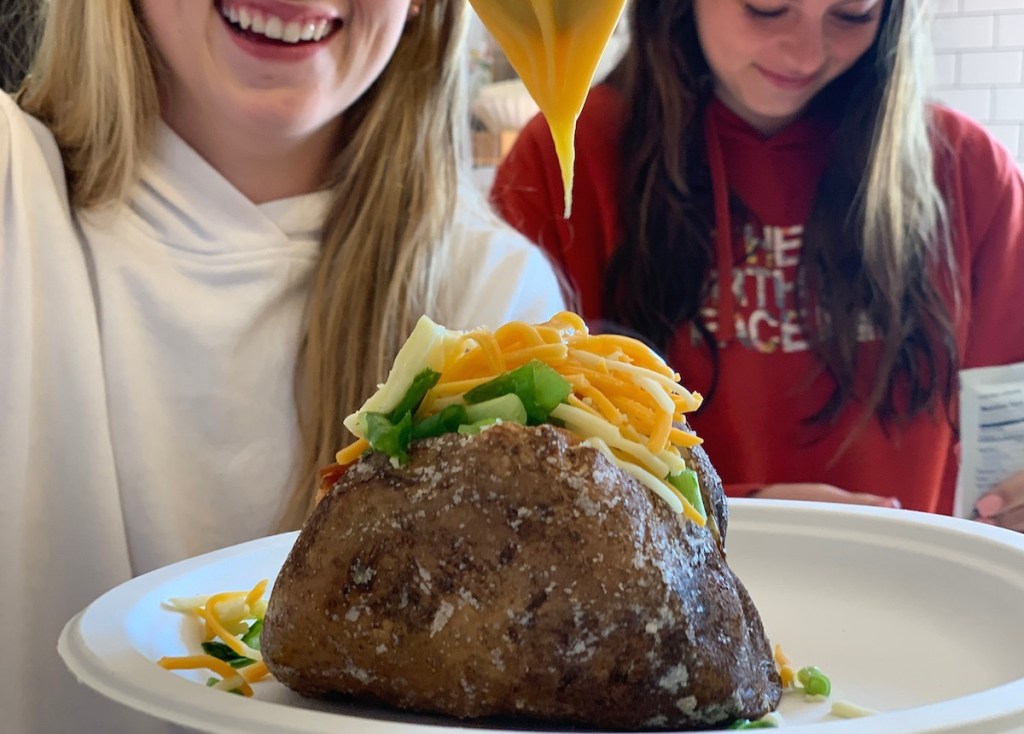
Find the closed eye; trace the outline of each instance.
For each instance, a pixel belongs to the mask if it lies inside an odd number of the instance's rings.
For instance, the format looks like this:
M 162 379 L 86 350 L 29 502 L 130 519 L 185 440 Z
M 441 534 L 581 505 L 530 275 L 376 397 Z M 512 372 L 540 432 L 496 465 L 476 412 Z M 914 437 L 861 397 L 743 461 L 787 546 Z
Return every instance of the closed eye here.
M 748 15 L 754 18 L 761 19 L 769 19 L 781 17 L 788 10 L 785 6 L 777 8 L 763 8 L 745 2 L 744 6 Z
M 843 22 L 858 25 L 865 25 L 871 23 L 874 19 L 874 12 L 868 12 L 862 14 L 840 13 L 836 13 L 836 17 Z

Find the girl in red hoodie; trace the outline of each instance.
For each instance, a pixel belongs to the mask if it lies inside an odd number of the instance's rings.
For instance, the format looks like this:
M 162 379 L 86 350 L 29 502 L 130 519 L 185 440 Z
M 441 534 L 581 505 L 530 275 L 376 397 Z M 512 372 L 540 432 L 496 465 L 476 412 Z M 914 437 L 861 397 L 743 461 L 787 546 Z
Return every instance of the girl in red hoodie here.
M 583 315 L 603 328 L 640 335 L 662 351 L 688 386 L 705 394 L 705 406 L 693 421 L 732 495 L 846 501 L 950 513 L 956 472 L 956 389 L 959 369 L 1024 361 L 1024 184 L 1016 164 L 980 127 L 950 110 L 926 104 L 923 67 L 928 29 L 920 0 L 634 0 L 631 48 L 608 84 L 594 89 L 578 123 L 573 215 L 564 220 L 561 178 L 547 126 L 539 117 L 528 126 L 498 172 L 492 195 L 504 217 L 549 252 L 569 279 Z M 1024 531 L 1024 481 L 1019 475 L 979 501 L 977 512 L 986 521 Z

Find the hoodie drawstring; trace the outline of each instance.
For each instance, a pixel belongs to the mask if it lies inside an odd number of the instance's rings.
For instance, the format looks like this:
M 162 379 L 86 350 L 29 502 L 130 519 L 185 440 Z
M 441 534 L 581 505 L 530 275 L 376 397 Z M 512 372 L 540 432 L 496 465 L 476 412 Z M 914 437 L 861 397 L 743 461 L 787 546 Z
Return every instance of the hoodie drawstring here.
M 733 250 L 729 190 L 722 147 L 712 107 L 708 106 L 704 126 L 709 165 L 711 175 L 715 214 L 715 247 L 718 284 L 718 325 L 716 335 L 719 347 L 723 347 L 735 337 L 735 299 L 733 291 Z

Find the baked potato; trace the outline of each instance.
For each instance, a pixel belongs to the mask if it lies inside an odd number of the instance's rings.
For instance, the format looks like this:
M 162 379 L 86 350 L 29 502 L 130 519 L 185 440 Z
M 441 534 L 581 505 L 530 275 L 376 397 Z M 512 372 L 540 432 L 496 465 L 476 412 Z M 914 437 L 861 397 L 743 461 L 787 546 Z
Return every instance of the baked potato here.
M 549 424 L 532 427 L 503 423 L 469 436 L 453 433 L 413 442 L 404 466 L 379 453 L 368 453 L 348 468 L 307 520 L 276 581 L 265 618 L 261 641 L 264 660 L 278 681 L 306 696 L 335 697 L 463 718 L 513 717 L 608 729 L 698 729 L 763 715 L 777 707 L 782 688 L 760 617 L 744 587 L 728 567 L 724 550 L 727 510 L 721 484 L 702 447 L 688 449 L 686 462 L 697 472 L 709 522 L 702 526 L 673 511 L 628 473 L 572 433 Z

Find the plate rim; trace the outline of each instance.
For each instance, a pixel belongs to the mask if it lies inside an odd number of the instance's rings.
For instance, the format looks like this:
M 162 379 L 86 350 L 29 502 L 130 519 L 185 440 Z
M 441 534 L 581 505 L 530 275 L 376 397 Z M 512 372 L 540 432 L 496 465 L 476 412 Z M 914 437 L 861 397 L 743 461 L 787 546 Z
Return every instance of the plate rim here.
M 213 734 L 233 734 L 242 729 L 263 734 L 316 734 L 345 731 L 348 724 L 370 734 L 418 734 L 466 731 L 474 725 L 455 722 L 450 726 L 367 718 L 342 713 L 299 708 L 264 700 L 226 696 L 159 668 L 132 645 L 128 636 L 114 637 L 119 643 L 98 649 L 85 638 L 83 627 L 94 627 L 99 631 L 116 629 L 134 603 L 151 594 L 151 589 L 195 569 L 228 561 L 234 557 L 281 549 L 283 561 L 299 532 L 293 531 L 256 539 L 206 553 L 142 574 L 104 593 L 66 623 L 57 642 L 58 655 L 77 680 L 113 701 L 158 719 Z M 848 531 L 863 531 L 866 525 L 880 522 L 919 531 L 914 539 L 887 536 L 904 543 L 920 543 L 930 535 L 941 537 L 951 533 L 999 556 L 1000 563 L 1024 578 L 1024 535 L 974 522 L 921 512 L 797 501 L 742 499 L 729 499 L 730 536 L 738 525 L 779 524 L 779 519 L 791 519 L 785 524 L 819 534 L 828 520 Z M 1003 685 L 933 704 L 872 715 L 871 730 L 880 734 L 931 734 L 948 731 L 1024 731 L 1024 676 Z M 809 734 L 838 734 L 863 730 L 863 719 L 800 724 L 800 731 Z M 525 734 L 525 729 L 481 729 L 493 733 Z M 168 694 L 180 691 L 190 701 L 187 707 Z M 287 722 L 274 720 L 273 714 L 283 708 L 288 710 Z M 986 711 L 986 715 L 964 717 L 964 711 Z M 1014 552 L 1020 557 L 1020 566 L 1011 564 Z M 794 516 L 806 522 L 791 521 Z

